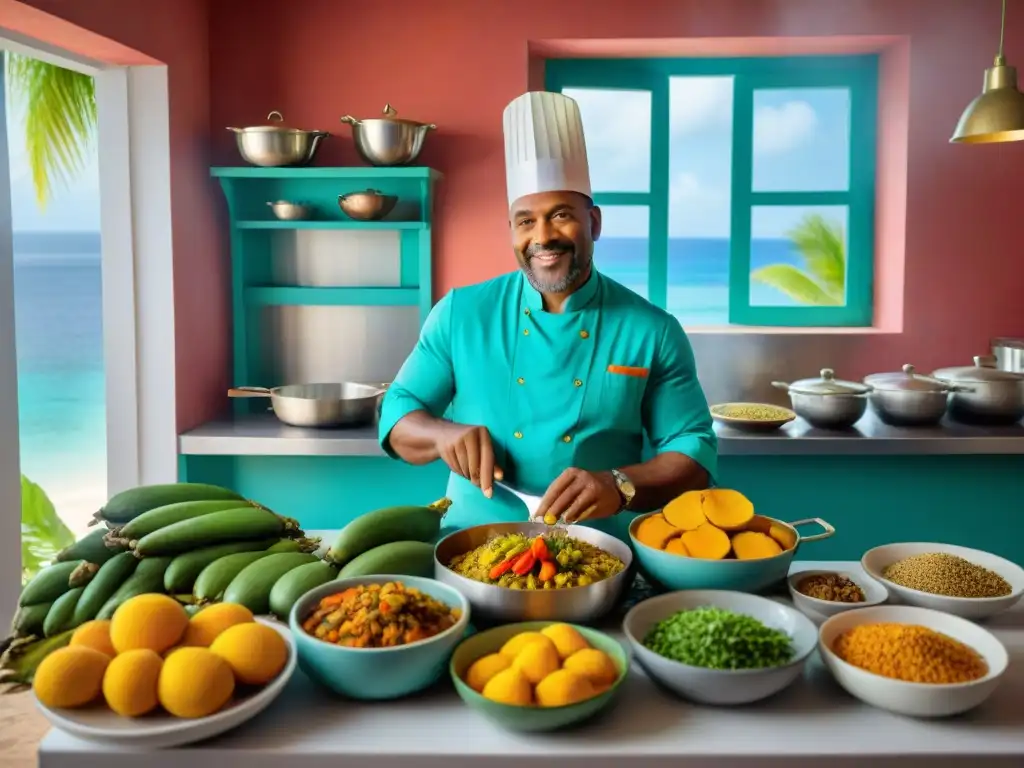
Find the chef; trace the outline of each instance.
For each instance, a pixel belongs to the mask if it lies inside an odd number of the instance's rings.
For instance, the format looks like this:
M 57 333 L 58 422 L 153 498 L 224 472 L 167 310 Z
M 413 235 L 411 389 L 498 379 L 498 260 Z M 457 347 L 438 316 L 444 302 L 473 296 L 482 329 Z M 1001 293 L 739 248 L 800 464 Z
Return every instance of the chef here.
M 388 454 L 418 466 L 441 460 L 451 469 L 447 495 L 454 502 L 444 523 L 457 527 L 524 520 L 524 504 L 497 481 L 524 493 L 543 497 L 534 517 L 591 525 L 627 541 L 630 513 L 656 509 L 686 490 L 707 488 L 716 474 L 717 442 L 687 336 L 676 318 L 597 271 L 592 257 L 602 226 L 601 211 L 593 202 L 582 120 L 577 102 L 557 92 L 529 92 L 513 100 L 503 112 L 510 235 L 519 269 L 483 283 L 453 289 L 431 309 L 418 342 L 383 399 L 379 428 L 380 443 Z

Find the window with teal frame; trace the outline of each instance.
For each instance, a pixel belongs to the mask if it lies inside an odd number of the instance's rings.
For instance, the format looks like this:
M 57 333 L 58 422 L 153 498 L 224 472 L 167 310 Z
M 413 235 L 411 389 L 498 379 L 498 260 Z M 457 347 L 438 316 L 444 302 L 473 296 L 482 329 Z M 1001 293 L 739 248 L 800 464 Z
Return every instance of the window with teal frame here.
M 566 93 L 581 101 L 595 200 L 604 212 L 604 230 L 595 257 L 598 268 L 677 316 L 684 325 L 867 327 L 873 322 L 874 227 L 878 62 L 877 55 L 776 58 L 624 59 L 559 59 L 546 62 L 546 89 Z

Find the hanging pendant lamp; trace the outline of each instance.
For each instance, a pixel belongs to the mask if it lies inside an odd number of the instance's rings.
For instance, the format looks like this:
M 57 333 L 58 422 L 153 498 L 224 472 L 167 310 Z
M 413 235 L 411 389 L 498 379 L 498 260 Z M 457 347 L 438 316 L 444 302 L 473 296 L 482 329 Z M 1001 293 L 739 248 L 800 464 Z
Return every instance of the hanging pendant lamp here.
M 1007 65 L 1003 52 L 1005 28 L 1006 0 L 1002 0 L 1002 13 L 998 53 L 994 60 L 994 66 L 985 71 L 983 90 L 967 107 L 960 118 L 950 142 L 972 144 L 1007 142 L 1024 140 L 1024 94 L 1019 91 L 1017 85 L 1017 68 Z

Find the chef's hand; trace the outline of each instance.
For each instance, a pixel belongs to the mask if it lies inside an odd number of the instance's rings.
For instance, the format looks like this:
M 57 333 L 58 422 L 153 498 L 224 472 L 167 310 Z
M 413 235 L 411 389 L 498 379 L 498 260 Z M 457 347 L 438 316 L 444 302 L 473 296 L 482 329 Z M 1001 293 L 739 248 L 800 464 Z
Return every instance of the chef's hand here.
M 493 479 L 501 480 L 503 476 L 501 468 L 495 465 L 495 458 L 491 438 L 486 427 L 453 423 L 445 425 L 436 438 L 436 447 L 439 455 L 452 471 L 468 480 L 481 489 L 486 497 L 491 498 Z
M 622 500 L 613 476 L 608 472 L 590 472 L 575 468 L 567 468 L 549 486 L 535 514 L 535 518 L 547 519 L 554 518 L 569 523 L 581 522 L 587 519 L 607 518 L 616 514 L 622 509 Z

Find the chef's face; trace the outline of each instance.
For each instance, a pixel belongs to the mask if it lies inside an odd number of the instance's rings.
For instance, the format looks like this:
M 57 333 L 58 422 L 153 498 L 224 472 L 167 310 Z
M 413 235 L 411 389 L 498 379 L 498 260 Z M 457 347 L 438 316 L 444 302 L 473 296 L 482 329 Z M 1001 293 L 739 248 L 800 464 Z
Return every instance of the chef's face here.
M 520 266 L 531 285 L 542 293 L 561 294 L 569 292 L 577 287 L 590 275 L 595 241 L 599 238 L 601 227 L 601 211 L 587 196 L 574 192 L 546 192 L 523 197 L 515 201 L 511 210 L 511 225 L 513 245 Z

